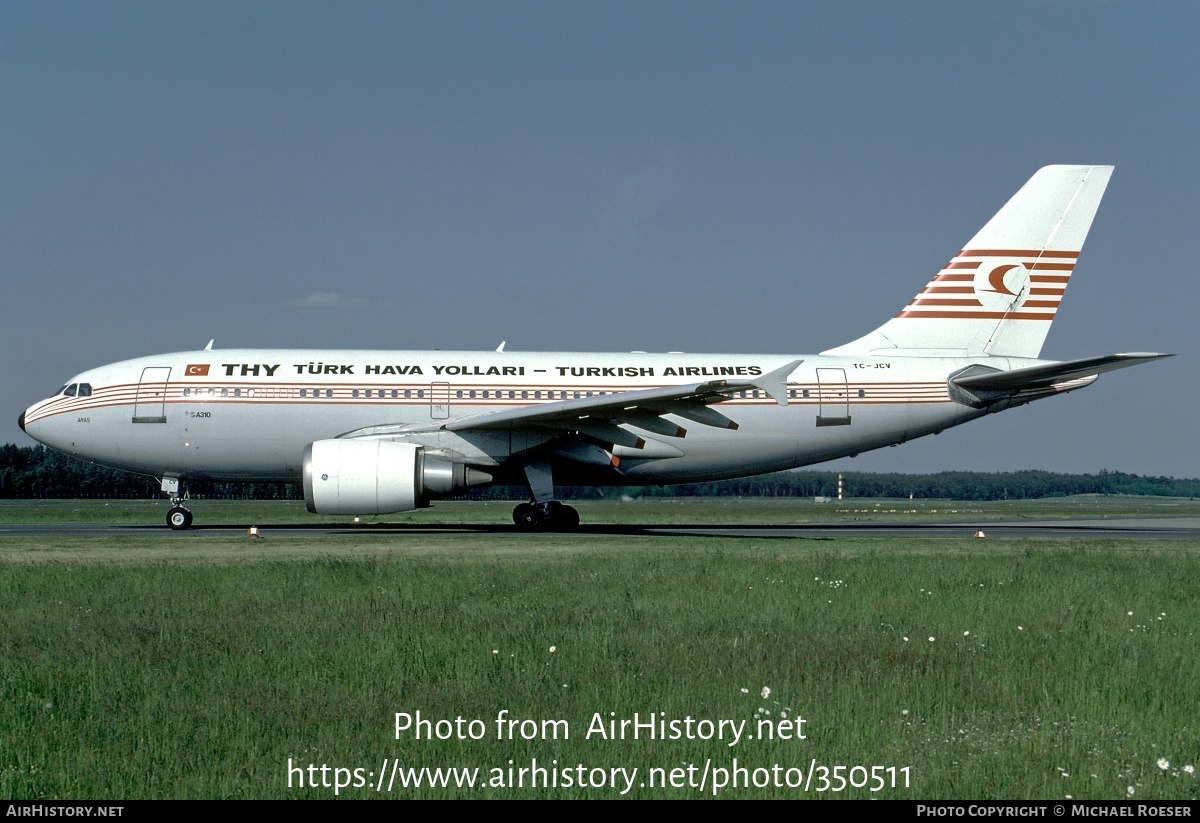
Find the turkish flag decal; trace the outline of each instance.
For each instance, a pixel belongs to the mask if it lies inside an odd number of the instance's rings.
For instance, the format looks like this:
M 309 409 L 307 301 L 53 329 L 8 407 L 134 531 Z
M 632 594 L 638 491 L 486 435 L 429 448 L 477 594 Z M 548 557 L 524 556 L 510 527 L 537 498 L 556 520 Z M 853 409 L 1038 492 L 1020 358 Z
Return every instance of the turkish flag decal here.
M 207 376 L 209 373 L 210 364 L 190 364 L 186 366 L 185 372 L 185 376 Z

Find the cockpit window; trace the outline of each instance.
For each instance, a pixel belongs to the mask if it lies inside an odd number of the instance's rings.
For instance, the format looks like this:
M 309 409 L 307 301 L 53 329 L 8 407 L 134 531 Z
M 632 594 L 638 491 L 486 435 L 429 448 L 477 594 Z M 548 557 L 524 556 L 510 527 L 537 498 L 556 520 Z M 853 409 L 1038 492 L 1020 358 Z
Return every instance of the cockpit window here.
M 74 397 L 77 395 L 78 384 L 71 384 L 63 390 L 63 394 L 67 396 Z
M 78 385 L 78 396 L 83 397 L 87 397 L 92 395 L 92 388 L 90 384 L 82 383 Z

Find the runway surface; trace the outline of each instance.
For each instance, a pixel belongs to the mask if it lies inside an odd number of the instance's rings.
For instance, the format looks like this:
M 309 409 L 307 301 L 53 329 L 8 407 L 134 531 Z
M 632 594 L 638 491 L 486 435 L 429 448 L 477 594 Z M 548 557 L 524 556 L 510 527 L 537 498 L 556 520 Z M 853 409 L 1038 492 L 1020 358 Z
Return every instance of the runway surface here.
M 584 536 L 697 536 L 725 538 L 830 538 L 840 536 L 922 537 L 971 537 L 980 529 L 986 537 L 1021 538 L 1156 539 L 1200 540 L 1200 518 L 1192 517 L 1085 520 L 1001 521 L 907 523 L 903 524 L 861 523 L 802 525 L 659 525 L 649 524 L 581 526 L 572 533 Z M 86 537 L 157 536 L 178 540 L 217 535 L 242 536 L 250 524 L 226 525 L 197 525 L 186 531 L 172 531 L 164 525 L 18 524 L 0 526 L 0 537 Z M 487 535 L 520 533 L 510 524 L 481 525 L 473 524 L 322 524 L 256 524 L 262 533 L 277 536 L 410 535 L 467 534 Z

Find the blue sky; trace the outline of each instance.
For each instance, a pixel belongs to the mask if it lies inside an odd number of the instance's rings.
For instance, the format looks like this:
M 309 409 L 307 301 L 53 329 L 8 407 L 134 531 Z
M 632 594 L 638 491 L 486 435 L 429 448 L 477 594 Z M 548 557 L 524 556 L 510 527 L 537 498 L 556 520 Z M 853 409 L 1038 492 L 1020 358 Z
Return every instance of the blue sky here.
M 1053 163 L 1105 163 L 1117 168 L 1042 356 L 1061 359 L 1122 351 L 1170 351 L 1180 357 L 1103 377 L 1094 387 L 896 448 L 829 465 L 850 470 L 1116 470 L 1195 477 L 1200 473 L 1191 417 L 1200 403 L 1194 324 L 1199 293 L 1191 246 L 1196 230 L 1200 5 L 1191 2 L 501 3 L 0 2 L 0 336 L 7 415 L 0 414 L 0 442 L 32 443 L 15 425 L 18 412 L 87 367 L 158 352 L 233 346 L 491 349 L 505 339 L 510 350 L 812 353 L 856 338 L 893 316 L 1038 167 Z

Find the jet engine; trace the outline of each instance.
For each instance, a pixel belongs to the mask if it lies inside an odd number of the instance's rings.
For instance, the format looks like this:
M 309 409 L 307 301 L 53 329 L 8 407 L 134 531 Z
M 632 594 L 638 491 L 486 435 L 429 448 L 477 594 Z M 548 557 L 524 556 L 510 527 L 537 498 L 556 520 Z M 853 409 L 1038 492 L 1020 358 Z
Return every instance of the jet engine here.
M 428 506 L 430 499 L 460 493 L 470 486 L 488 483 L 493 479 L 490 475 L 460 463 L 427 457 L 422 446 L 407 443 L 362 439 L 330 439 L 311 443 L 305 449 L 303 461 L 303 484 L 306 503 L 309 512 L 327 514 L 380 514 L 400 512 Z

